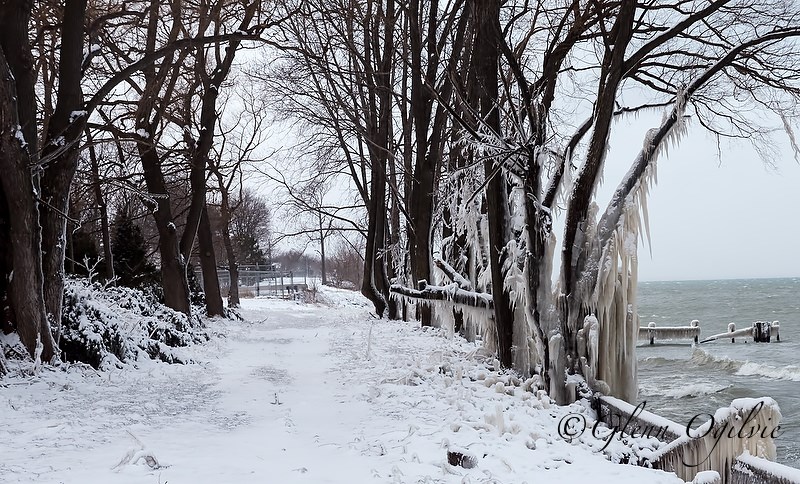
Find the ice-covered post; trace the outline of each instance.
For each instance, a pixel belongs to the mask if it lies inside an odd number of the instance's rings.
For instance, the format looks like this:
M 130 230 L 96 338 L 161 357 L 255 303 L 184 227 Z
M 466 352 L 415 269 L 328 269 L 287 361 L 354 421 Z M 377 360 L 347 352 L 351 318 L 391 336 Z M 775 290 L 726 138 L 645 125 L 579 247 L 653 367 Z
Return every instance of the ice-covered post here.
M 736 328 L 736 327 L 735 323 L 732 322 L 728 324 L 728 332 L 731 333 L 735 332 Z M 735 337 L 732 337 L 731 340 L 732 343 L 735 343 Z
M 649 337 L 649 343 L 650 345 L 654 345 L 654 341 L 655 331 L 653 330 L 656 326 L 656 322 L 649 322 L 648 325 L 649 331 L 648 329 Z
M 753 323 L 753 338 L 754 342 L 770 342 L 771 336 L 770 332 L 771 328 L 771 323 L 764 321 L 757 321 Z
M 690 326 L 694 328 L 699 327 L 699 320 L 695 320 L 697 319 L 691 321 Z M 695 344 L 698 344 L 699 338 L 699 330 L 695 335 L 693 340 Z

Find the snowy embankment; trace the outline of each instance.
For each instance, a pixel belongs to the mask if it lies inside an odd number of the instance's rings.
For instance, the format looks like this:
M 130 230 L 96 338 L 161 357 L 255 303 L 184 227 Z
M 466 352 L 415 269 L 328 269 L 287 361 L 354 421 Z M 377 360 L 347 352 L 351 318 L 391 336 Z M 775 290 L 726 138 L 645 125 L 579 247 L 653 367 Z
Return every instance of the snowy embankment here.
M 359 483 L 522 483 L 547 482 L 682 483 L 675 475 L 610 461 L 624 459 L 630 449 L 615 437 L 603 452 L 604 441 L 591 437 L 591 428 L 570 443 L 558 435 L 558 423 L 569 413 L 584 415 L 591 427 L 591 412 L 581 406 L 555 407 L 546 396 L 525 391 L 526 383 L 494 370 L 494 363 L 475 346 L 457 338 L 449 339 L 413 324 L 372 319 L 358 294 L 324 288 L 320 296 L 329 303 L 312 305 L 268 299 L 244 300 L 244 321 L 209 320 L 209 343 L 183 348 L 194 364 L 183 365 L 144 360 L 100 373 L 86 366 L 73 366 L 66 371 L 43 368 L 36 376 L 10 378 L 0 382 L 0 483 Z

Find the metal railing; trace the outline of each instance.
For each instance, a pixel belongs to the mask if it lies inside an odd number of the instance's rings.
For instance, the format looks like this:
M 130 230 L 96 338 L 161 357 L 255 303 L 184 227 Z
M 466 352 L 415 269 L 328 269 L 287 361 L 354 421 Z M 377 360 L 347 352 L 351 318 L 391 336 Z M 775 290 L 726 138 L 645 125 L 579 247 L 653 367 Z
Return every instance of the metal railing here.
M 315 283 L 313 271 L 304 271 L 300 272 L 292 271 L 268 270 L 268 266 L 239 266 L 239 287 L 240 297 L 257 297 L 261 296 L 288 297 L 294 297 L 300 292 L 306 290 Z M 229 271 L 225 268 L 218 268 L 217 272 L 220 288 L 225 295 L 231 283 Z M 201 285 L 203 284 L 203 277 L 200 269 L 196 268 L 195 273 Z

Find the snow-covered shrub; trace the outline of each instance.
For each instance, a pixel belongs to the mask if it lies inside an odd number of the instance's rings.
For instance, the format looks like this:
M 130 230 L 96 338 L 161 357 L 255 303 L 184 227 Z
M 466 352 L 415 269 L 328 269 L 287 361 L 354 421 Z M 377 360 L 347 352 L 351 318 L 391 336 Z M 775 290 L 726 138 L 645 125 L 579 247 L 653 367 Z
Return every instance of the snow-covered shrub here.
M 176 348 L 209 340 L 200 320 L 191 320 L 181 313 L 164 306 L 151 296 L 136 289 L 121 287 L 104 288 L 97 284 L 89 284 L 86 280 L 70 279 L 66 281 L 63 306 L 62 327 L 59 345 L 63 352 L 63 358 L 70 362 L 80 361 L 100 369 L 118 366 L 135 361 L 140 358 L 147 357 L 171 363 L 184 363 L 188 360 Z

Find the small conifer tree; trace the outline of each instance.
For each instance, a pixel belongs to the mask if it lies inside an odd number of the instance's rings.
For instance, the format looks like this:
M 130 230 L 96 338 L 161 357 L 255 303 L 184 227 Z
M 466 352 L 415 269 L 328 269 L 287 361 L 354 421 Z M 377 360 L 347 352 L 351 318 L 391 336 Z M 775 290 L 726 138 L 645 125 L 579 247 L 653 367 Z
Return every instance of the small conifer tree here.
M 158 281 L 158 272 L 155 266 L 147 258 L 147 245 L 140 227 L 135 222 L 127 212 L 122 210 L 114 222 L 115 228 L 112 249 L 115 274 L 118 279 L 118 284 L 129 287 L 139 287 Z

